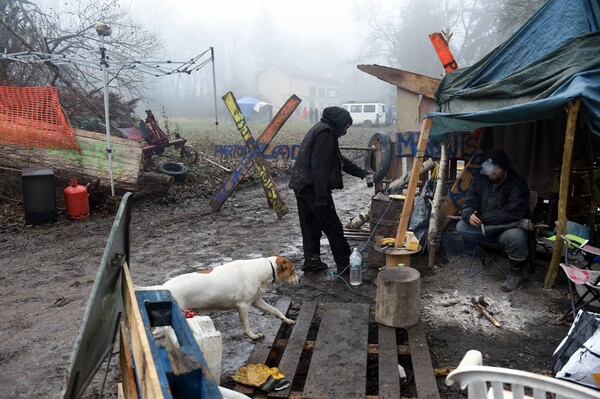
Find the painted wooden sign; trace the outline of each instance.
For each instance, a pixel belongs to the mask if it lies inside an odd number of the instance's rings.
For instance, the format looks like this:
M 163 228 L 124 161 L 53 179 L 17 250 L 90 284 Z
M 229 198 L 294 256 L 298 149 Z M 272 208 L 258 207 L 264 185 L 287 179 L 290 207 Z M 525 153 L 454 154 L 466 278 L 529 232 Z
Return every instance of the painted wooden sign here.
M 450 159 L 469 159 L 475 151 L 478 143 L 479 138 L 477 134 L 473 133 L 464 134 L 458 133 L 454 133 L 449 135 L 450 139 L 448 145 L 448 155 Z M 411 132 L 398 132 L 396 135 L 396 156 L 403 157 L 411 157 L 415 156 L 420 133 L 416 130 Z M 439 158 L 441 155 L 441 148 L 439 145 L 429 141 L 425 153 L 425 157 Z
M 232 92 L 228 92 L 223 99 L 234 120 L 248 149 L 248 153 L 233 170 L 228 178 L 210 203 L 212 210 L 218 211 L 246 174 L 250 168 L 255 167 L 266 194 L 269 205 L 274 209 L 279 219 L 289 212 L 269 171 L 262 153 L 284 124 L 294 111 L 301 101 L 297 96 L 293 95 L 289 98 L 262 133 L 258 141 L 255 141 Z
M 456 215 L 461 208 L 465 198 L 466 193 L 473 179 L 475 173 L 480 167 L 483 161 L 483 152 L 476 151 L 465 166 L 462 172 L 455 182 L 440 208 L 441 221 L 440 224 L 440 231 L 444 231 L 451 220 L 445 216 Z

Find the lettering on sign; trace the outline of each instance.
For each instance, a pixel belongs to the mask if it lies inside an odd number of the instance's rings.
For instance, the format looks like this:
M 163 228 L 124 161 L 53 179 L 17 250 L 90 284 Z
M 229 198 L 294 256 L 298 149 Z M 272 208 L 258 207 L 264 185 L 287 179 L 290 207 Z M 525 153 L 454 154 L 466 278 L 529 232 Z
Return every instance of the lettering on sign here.
M 451 133 L 448 145 L 448 157 L 454 159 L 467 159 L 471 157 L 476 150 L 477 145 L 479 138 L 475 133 Z M 417 146 L 420 132 L 414 131 L 412 132 L 398 132 L 396 135 L 396 155 L 400 157 L 415 157 L 417 150 Z M 439 158 L 441 155 L 441 146 L 429 141 L 425 151 L 425 157 Z
M 287 160 L 295 160 L 299 151 L 300 145 L 296 144 L 290 145 L 286 144 L 274 145 L 266 145 L 265 143 L 255 142 L 255 145 L 261 150 L 261 154 L 264 159 Z M 231 144 L 229 145 L 215 145 L 213 151 L 213 155 L 215 158 L 226 159 L 234 159 L 248 157 L 252 152 L 248 146 L 244 144 Z

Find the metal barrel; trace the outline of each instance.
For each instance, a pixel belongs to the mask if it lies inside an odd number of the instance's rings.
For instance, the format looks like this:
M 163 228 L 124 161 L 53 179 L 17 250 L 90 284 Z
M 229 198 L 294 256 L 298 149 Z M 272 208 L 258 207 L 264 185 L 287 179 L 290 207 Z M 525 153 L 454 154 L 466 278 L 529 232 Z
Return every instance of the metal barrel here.
M 395 237 L 404 202 L 404 200 L 391 198 L 387 196 L 378 195 L 372 198 L 371 206 L 370 225 L 370 229 L 372 233 L 372 237 L 368 245 L 368 262 L 371 267 L 379 268 L 385 266 L 385 255 L 381 252 L 376 251 L 373 247 L 375 244 L 376 236 L 380 235 L 384 237 Z

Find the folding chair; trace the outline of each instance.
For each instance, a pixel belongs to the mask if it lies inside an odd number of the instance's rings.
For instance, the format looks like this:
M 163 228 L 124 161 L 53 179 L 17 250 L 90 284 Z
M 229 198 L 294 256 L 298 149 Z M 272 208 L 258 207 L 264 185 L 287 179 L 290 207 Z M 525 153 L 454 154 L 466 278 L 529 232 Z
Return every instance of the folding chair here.
M 534 399 L 552 397 L 556 399 L 587 399 L 598 398 L 599 392 L 593 389 L 582 386 L 572 382 L 524 371 L 498 367 L 482 366 L 482 353 L 475 350 L 469 350 L 465 355 L 457 368 L 449 373 L 446 379 L 446 385 L 451 386 L 457 381 L 462 389 L 468 388 L 468 399 L 495 399 L 526 398 Z M 525 395 L 526 391 L 531 391 L 533 396 Z
M 566 313 L 561 319 L 565 319 L 569 314 L 575 315 L 577 311 L 589 305 L 595 301 L 600 302 L 600 271 L 589 270 L 576 267 L 569 264 L 569 248 L 585 253 L 584 259 L 588 260 L 588 268 L 593 262 L 596 256 L 600 256 L 600 248 L 594 247 L 588 244 L 587 241 L 582 244 L 561 235 L 561 237 L 565 242 L 565 263 L 560 264 L 568 279 L 569 289 L 571 297 L 572 310 Z M 571 283 L 575 284 L 578 295 L 579 299 L 575 302 Z M 582 287 L 578 290 L 577 287 Z
M 501 245 L 490 243 L 476 243 L 467 272 L 467 277 L 471 278 L 493 265 L 506 276 L 506 273 L 496 261 L 508 256 L 507 255 L 504 249 Z M 482 264 L 481 268 L 471 274 L 471 269 L 476 258 L 478 258 Z M 496 254 L 491 255 L 490 251 L 496 251 Z
M 467 272 L 467 277 L 469 278 L 473 277 L 493 265 L 501 271 L 506 276 L 507 274 L 500 266 L 497 261 L 503 258 L 508 257 L 505 250 L 501 245 L 490 243 L 476 243 Z M 533 271 L 535 267 L 535 255 L 536 245 L 535 228 L 538 225 L 535 225 L 533 231 L 529 232 L 528 237 L 529 267 Z M 530 211 L 532 215 L 537 204 L 538 196 L 536 191 L 530 191 L 529 204 Z M 479 258 L 482 264 L 482 268 L 470 274 L 475 258 Z M 493 254 L 489 253 L 492 251 L 496 252 Z

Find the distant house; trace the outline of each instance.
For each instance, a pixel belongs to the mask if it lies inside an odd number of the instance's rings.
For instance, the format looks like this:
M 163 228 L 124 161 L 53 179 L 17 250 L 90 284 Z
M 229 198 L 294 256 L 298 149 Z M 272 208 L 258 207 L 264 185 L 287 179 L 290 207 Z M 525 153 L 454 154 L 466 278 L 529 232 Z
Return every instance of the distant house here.
M 301 112 L 304 108 L 309 109 L 315 107 L 322 111 L 324 107 L 340 104 L 339 93 L 341 82 L 326 75 L 298 68 L 287 68 L 271 65 L 258 74 L 258 92 L 260 97 L 269 102 L 277 106 L 281 105 L 294 93 L 303 101 L 297 109 Z

